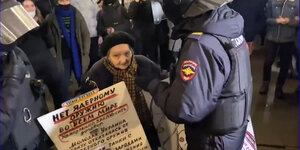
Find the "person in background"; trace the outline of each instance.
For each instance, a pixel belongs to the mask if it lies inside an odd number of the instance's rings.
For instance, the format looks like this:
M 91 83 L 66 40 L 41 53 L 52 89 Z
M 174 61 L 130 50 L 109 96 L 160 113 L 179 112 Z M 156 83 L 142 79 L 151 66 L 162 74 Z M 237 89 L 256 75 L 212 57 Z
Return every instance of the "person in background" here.
M 120 4 L 118 0 L 103 0 L 102 11 L 101 9 L 98 13 L 97 20 L 97 31 L 98 35 L 104 37 L 115 32 L 116 31 L 123 31 L 129 33 L 131 32 L 131 24 L 128 17 L 127 10 L 121 5 Z
M 26 0 L 22 2 L 23 6 L 28 13 L 40 26 L 40 28 L 30 31 L 18 40 L 17 45 L 25 52 L 29 59 L 37 75 L 37 78 L 42 79 L 47 86 L 53 98 L 55 109 L 61 108 L 61 103 L 68 98 L 66 93 L 67 93 L 67 87 L 62 80 L 62 73 L 58 71 L 57 63 L 54 58 L 49 49 L 51 44 L 46 42 L 47 41 L 47 36 L 48 32 L 46 28 L 45 24 L 43 24 L 43 18 L 40 12 L 36 7 L 32 0 Z
M 263 35 L 263 32 L 265 32 L 266 24 L 264 10 L 265 5 L 267 1 L 268 0 L 234 0 L 234 1 L 228 4 L 228 6 L 242 15 L 244 20 L 244 36 L 247 42 L 249 49 L 249 54 L 251 55 L 253 51 L 254 47 L 253 43 L 255 35 Z M 261 37 L 262 39 L 265 37 Z
M 63 82 L 66 82 L 67 85 L 70 85 L 71 74 L 73 73 L 76 80 L 78 84 L 80 84 L 81 76 L 87 71 L 89 63 L 90 43 L 90 36 L 87 25 L 84 19 L 79 10 L 78 10 L 70 4 L 70 0 L 58 0 L 52 12 L 46 18 L 46 22 L 48 26 L 49 30 L 52 35 L 52 41 L 54 41 L 54 51 L 52 51 L 58 63 L 59 71 L 63 71 Z M 71 91 L 68 97 L 71 98 Z
M 38 7 L 41 12 L 41 13 L 43 17 L 43 18 L 47 18 L 46 17 L 50 12 L 51 14 L 51 11 L 56 2 L 52 0 L 33 0 L 34 4 L 35 2 L 36 7 Z
M 130 3 L 128 10 L 128 13 L 131 20 L 132 18 L 133 26 L 133 34 L 136 40 L 137 40 L 136 44 L 135 53 L 137 54 L 141 54 L 147 57 L 153 61 L 157 63 L 158 63 L 158 39 L 162 39 L 165 41 L 167 40 L 163 37 L 157 37 L 156 27 L 154 23 L 153 18 L 151 6 L 151 1 L 149 0 L 135 0 Z M 165 31 L 161 30 L 161 34 L 162 33 L 166 32 L 166 37 L 168 32 L 169 31 Z
M 295 52 L 294 52 L 296 59 L 296 69 L 298 73 L 298 75 L 299 75 L 300 74 L 299 69 L 299 25 L 297 28 L 296 34 L 297 32 L 296 37 L 294 42 L 295 48 Z M 299 84 L 298 87 L 296 89 L 294 93 L 299 96 Z M 295 22 L 296 20 L 299 24 L 299 16 L 295 18 Z M 299 80 L 299 76 L 298 77 L 298 81 Z
M 98 37 L 96 28 L 97 26 L 97 13 L 98 13 L 100 9 L 98 6 L 97 2 L 92 0 L 87 0 L 83 2 L 81 1 L 83 0 L 71 0 L 71 4 L 79 10 L 80 10 L 87 24 L 90 35 L 91 42 L 90 49 L 90 53 L 89 55 L 90 59 L 89 68 L 97 61 L 101 58 L 100 57 L 98 50 L 99 50 L 98 41 Z
M 168 37 L 169 29 L 168 24 L 166 19 L 157 21 L 156 18 L 156 13 L 160 12 L 154 12 L 160 10 L 157 8 L 158 4 L 161 8 L 161 2 L 157 1 L 143 0 L 136 0 L 131 2 L 128 9 L 128 13 L 133 22 L 133 34 L 137 40 L 136 45 L 136 54 L 141 54 L 147 57 L 153 61 L 159 64 L 163 70 L 169 71 L 170 64 L 175 62 L 175 59 L 169 49 L 169 35 Z
M 42 16 L 41 12 L 40 11 L 36 6 L 34 3 L 34 1 L 30 0 L 24 0 L 22 3 L 22 4 L 24 8 L 33 19 L 40 25 L 43 23 L 44 19 Z
M 266 6 L 267 30 L 265 42 L 265 58 L 263 70 L 263 81 L 259 91 L 260 94 L 267 94 L 269 88 L 269 84 L 271 79 L 271 71 L 272 65 L 278 53 L 280 58 L 280 71 L 277 80 L 275 91 L 275 97 L 279 99 L 285 99 L 285 94 L 283 91 L 283 87 L 287 77 L 291 59 L 294 47 L 293 48 L 295 38 L 297 33 L 297 26 L 299 26 L 299 22 L 294 20 L 299 16 L 299 0 L 268 0 Z
M 100 90 L 108 87 L 121 81 L 124 81 L 127 87 L 132 100 L 149 142 L 152 149 L 157 150 L 160 144 L 156 130 L 154 127 L 152 119 L 151 114 L 148 108 L 141 88 L 136 85 L 136 78 L 145 71 L 149 71 L 155 73 L 160 74 L 160 69 L 157 65 L 147 58 L 143 56 L 133 54 L 134 46 L 134 38 L 127 33 L 119 31 L 120 32 L 115 32 L 109 35 L 105 38 L 101 48 L 104 57 L 93 65 L 91 69 L 88 71 L 85 82 L 92 81 L 97 84 L 97 86 Z M 88 84 L 83 84 L 85 91 L 90 90 Z M 160 75 L 161 79 L 166 76 Z
M 170 83 L 160 80 L 155 72 L 147 71 L 139 75 L 136 80 L 138 86 L 151 93 L 156 104 L 170 120 L 176 123 L 181 123 L 185 125 L 186 138 L 189 150 L 239 150 L 242 148 L 248 122 L 248 118 L 250 113 L 252 98 L 252 80 L 249 51 L 247 44 L 243 36 L 243 29 L 244 23 L 241 15 L 225 5 L 232 0 L 164 0 L 163 5 L 163 9 L 168 19 L 174 23 L 172 39 L 182 39 L 183 43 L 176 66 L 170 72 Z

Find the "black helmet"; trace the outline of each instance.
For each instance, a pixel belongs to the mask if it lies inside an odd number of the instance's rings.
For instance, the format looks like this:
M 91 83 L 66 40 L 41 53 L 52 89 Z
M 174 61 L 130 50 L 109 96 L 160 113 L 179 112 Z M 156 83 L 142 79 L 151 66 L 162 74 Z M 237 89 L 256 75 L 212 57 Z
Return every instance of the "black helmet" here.
M 176 25 L 177 24 L 183 19 L 182 16 L 188 8 L 192 3 L 195 0 L 163 0 L 163 10 L 168 19 L 171 21 Z
M 168 18 L 168 19 L 172 21 L 175 25 L 179 23 L 182 19 L 190 17 L 194 17 L 204 13 L 210 10 L 213 10 L 229 2 L 234 1 L 232 0 L 163 0 L 163 9 L 165 14 Z

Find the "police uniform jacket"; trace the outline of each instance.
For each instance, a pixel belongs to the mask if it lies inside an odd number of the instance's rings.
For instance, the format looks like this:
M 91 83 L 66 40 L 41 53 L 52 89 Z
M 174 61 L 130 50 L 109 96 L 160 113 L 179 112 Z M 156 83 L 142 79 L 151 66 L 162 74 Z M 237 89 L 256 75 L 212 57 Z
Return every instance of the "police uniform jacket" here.
M 224 48 L 217 38 L 212 35 L 216 35 L 230 39 L 236 46 L 239 51 L 248 51 L 245 40 L 242 37 L 244 23 L 241 15 L 231 9 L 226 5 L 217 9 L 206 13 L 194 18 L 186 20 L 176 26 L 172 34 L 173 38 L 179 38 L 183 39 L 184 43 L 180 53 L 179 59 L 173 71 L 171 71 L 171 84 L 154 79 L 149 84 L 148 89 L 154 98 L 155 102 L 159 106 L 169 119 L 177 123 L 185 123 L 186 136 L 189 150 L 219 149 L 232 150 L 241 149 L 246 128 L 245 125 L 229 134 L 222 135 L 218 135 L 210 133 L 205 123 L 208 116 L 216 109 L 218 100 L 220 101 L 224 87 L 229 77 L 231 69 L 231 62 L 229 57 Z M 248 68 L 244 70 L 240 70 L 246 78 L 251 79 L 251 74 L 249 70 L 249 66 L 242 64 L 241 68 Z M 244 61 L 249 61 L 249 59 Z
M 25 149 L 29 150 L 40 149 L 48 150 L 50 148 L 46 146 L 44 139 L 45 133 L 37 121 L 37 117 L 38 117 L 44 114 L 48 111 L 43 95 L 43 89 L 32 84 L 36 81 L 35 77 L 35 73 L 27 57 L 23 51 L 13 45 L 1 45 L 1 67 L 3 70 L 1 70 L 1 149 L 10 150 L 14 150 Z M 8 66 L 2 62 L 7 61 L 9 52 L 10 54 L 13 51 L 16 55 L 17 59 L 21 60 L 15 65 L 21 65 L 21 63 L 26 66 L 25 70 L 24 79 L 21 81 L 16 80 L 14 77 L 3 77 L 2 71 L 4 72 L 9 66 Z M 38 92 L 34 90 L 38 90 Z

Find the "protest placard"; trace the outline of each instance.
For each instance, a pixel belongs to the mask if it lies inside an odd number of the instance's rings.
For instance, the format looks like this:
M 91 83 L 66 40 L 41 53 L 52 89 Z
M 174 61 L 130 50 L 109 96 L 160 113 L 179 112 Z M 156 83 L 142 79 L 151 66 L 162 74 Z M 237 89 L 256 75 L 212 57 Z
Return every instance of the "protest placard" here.
M 125 149 L 132 150 L 150 150 L 150 147 L 130 97 L 124 82 L 119 83 L 100 91 L 97 89 L 82 95 L 63 104 L 63 107 L 38 118 L 39 122 L 54 143 L 58 150 L 121 150 Z

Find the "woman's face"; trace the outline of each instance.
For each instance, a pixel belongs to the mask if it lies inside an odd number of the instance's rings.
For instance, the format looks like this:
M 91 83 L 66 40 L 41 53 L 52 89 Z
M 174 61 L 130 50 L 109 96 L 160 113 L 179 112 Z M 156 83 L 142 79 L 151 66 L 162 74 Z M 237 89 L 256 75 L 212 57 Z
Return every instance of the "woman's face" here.
M 128 44 L 120 44 L 111 48 L 108 52 L 107 57 L 108 59 L 115 68 L 122 69 L 127 69 L 129 66 L 130 65 L 133 54 Z
M 70 0 L 58 0 L 57 4 L 58 3 L 60 5 L 70 5 Z
M 30 0 L 25 0 L 23 3 L 23 5 L 24 9 L 28 12 L 35 12 L 36 10 L 35 4 Z

